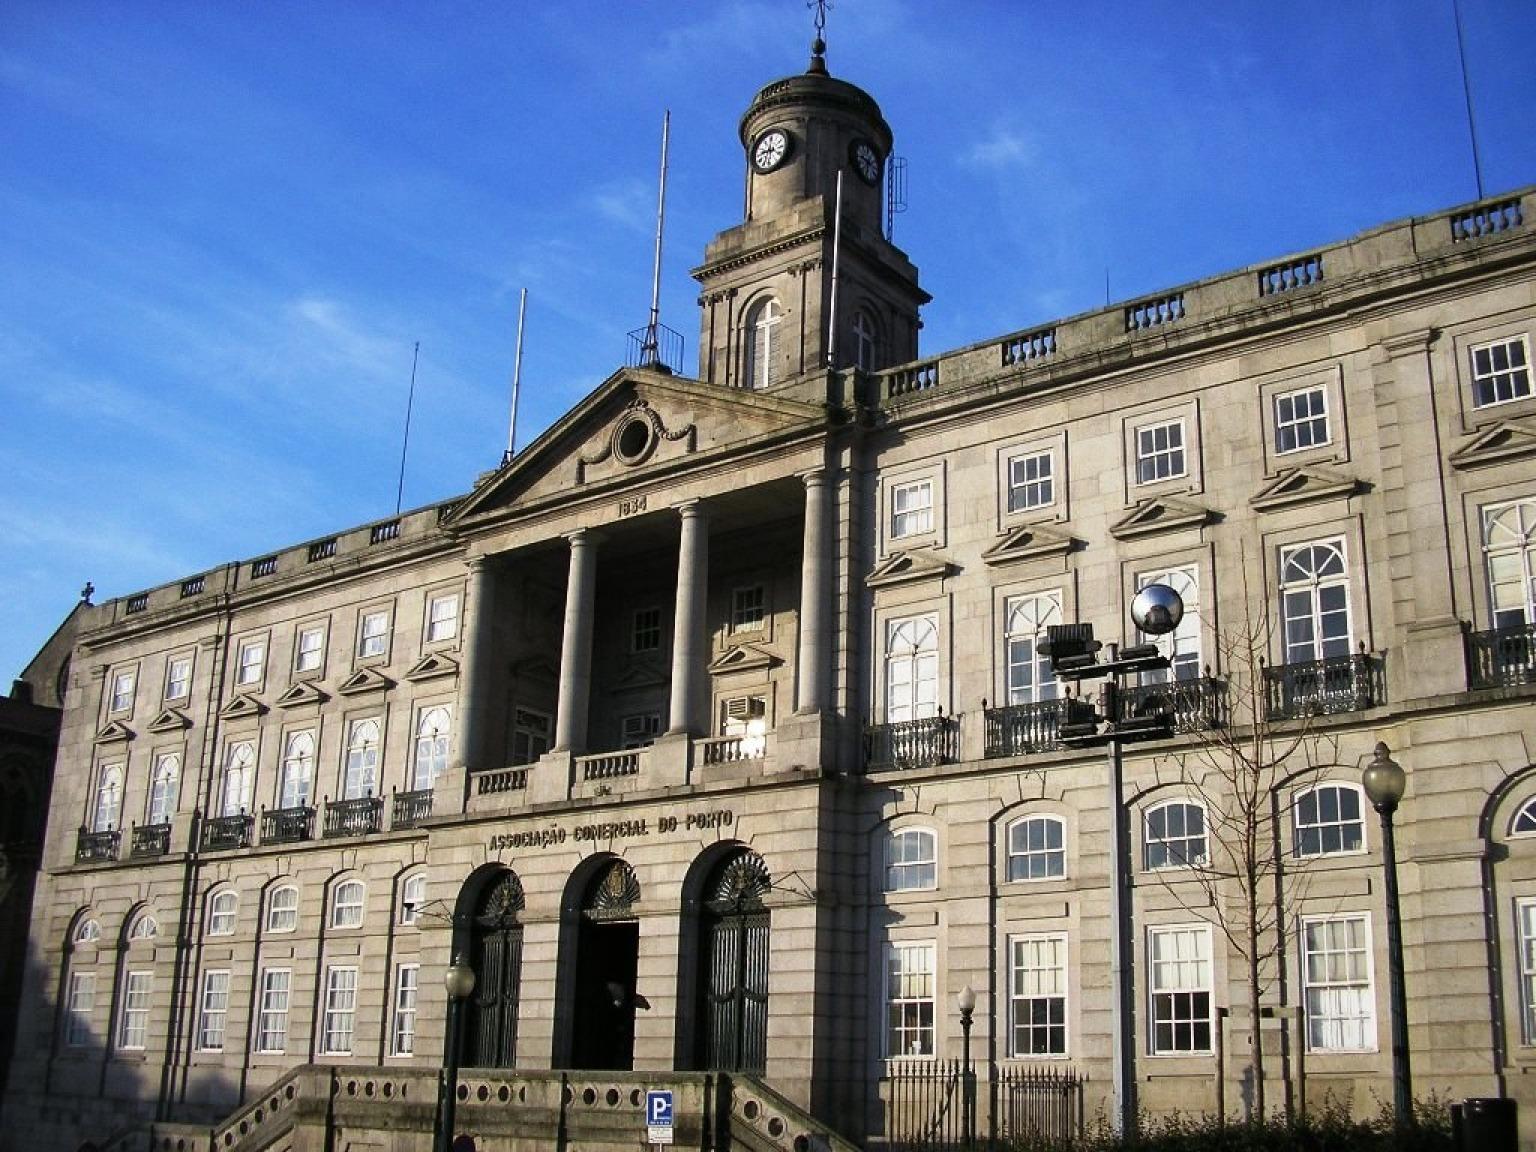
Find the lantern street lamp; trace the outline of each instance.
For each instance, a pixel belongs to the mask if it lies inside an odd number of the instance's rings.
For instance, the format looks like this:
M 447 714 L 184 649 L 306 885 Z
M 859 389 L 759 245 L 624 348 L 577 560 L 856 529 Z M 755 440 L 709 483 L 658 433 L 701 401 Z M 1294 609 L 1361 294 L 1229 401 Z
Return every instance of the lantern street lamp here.
M 463 1011 L 465 1002 L 475 991 L 476 973 L 460 953 L 445 973 L 444 980 L 448 1004 L 445 1059 L 440 1091 L 439 1124 L 435 1152 L 451 1152 L 455 1122 Z
M 963 1037 L 963 1090 L 962 1113 L 964 1147 L 968 1149 L 974 1147 L 975 1131 L 975 1088 L 976 1084 L 971 1061 L 971 1033 L 977 996 L 972 987 L 967 983 L 956 997 Z
M 1393 1077 L 1393 1111 L 1395 1125 L 1401 1130 L 1412 1123 L 1412 1103 L 1405 984 L 1393 816 L 1406 788 L 1406 776 L 1403 768 L 1391 758 L 1388 746 L 1379 741 L 1374 748 L 1374 757 L 1362 774 L 1362 787 L 1381 818 L 1388 940 L 1390 1021 Z

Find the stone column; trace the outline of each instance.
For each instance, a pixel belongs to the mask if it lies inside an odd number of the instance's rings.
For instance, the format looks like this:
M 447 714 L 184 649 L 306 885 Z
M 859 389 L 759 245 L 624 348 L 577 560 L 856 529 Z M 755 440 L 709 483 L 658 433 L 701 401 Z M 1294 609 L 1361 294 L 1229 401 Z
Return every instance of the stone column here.
M 803 551 L 799 625 L 797 715 L 820 712 L 825 706 L 825 682 L 829 660 L 830 630 L 828 624 L 830 593 L 827 582 L 831 572 L 831 541 L 828 521 L 830 496 L 825 470 L 818 469 L 801 475 L 806 488 L 803 534 Z
M 457 747 L 452 763 L 467 772 L 474 767 L 489 767 L 484 761 L 485 698 L 491 690 L 489 679 L 494 582 L 487 557 L 478 555 L 466 559 L 469 576 L 461 617 L 466 621 L 457 703 Z
M 679 506 L 681 528 L 674 622 L 671 689 L 668 735 L 688 735 L 699 731 L 696 703 L 700 695 L 705 641 L 704 628 L 708 578 L 708 519 L 700 501 L 694 500 Z
M 580 755 L 586 747 L 591 675 L 591 657 L 595 592 L 596 535 L 584 529 L 567 535 L 570 551 L 561 656 L 555 750 Z

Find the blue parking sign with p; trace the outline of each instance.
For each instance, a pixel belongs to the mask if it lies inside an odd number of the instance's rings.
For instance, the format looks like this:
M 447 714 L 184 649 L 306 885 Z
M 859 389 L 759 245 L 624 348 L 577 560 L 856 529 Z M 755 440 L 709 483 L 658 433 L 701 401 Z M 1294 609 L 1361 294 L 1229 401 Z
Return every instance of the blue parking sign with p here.
M 654 1144 L 672 1144 L 674 1118 L 673 1109 L 673 1094 L 671 1090 L 648 1090 L 646 1096 L 646 1121 L 648 1140 Z

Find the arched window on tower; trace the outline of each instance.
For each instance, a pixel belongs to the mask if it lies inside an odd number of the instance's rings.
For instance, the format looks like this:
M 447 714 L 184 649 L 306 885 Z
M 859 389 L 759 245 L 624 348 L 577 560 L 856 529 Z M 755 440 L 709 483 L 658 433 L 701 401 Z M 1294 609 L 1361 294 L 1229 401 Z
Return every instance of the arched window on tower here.
M 754 304 L 746 316 L 743 333 L 744 355 L 742 380 L 744 387 L 753 390 L 764 390 L 778 383 L 779 361 L 779 330 L 783 313 L 776 299 L 767 297 Z

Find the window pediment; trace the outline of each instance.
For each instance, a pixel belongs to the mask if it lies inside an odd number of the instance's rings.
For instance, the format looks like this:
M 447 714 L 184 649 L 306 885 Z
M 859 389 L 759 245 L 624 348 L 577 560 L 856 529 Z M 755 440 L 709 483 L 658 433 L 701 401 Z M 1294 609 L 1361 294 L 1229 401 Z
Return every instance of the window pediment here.
M 1111 526 L 1110 531 L 1115 538 L 1125 540 L 1182 529 L 1200 527 L 1215 522 L 1219 515 L 1212 510 L 1189 502 L 1168 497 L 1157 497 L 1140 502 L 1123 518 Z
M 1078 548 L 1080 544 L 1069 533 L 1045 524 L 1028 524 L 1013 529 L 1006 533 L 990 548 L 983 553 L 983 559 L 989 566 L 1067 554 Z
M 191 720 L 183 713 L 176 709 L 166 707 L 147 727 L 148 731 L 158 734 L 167 733 L 186 729 L 191 726 Z
M 381 692 L 393 687 L 395 682 L 372 667 L 360 669 L 342 681 L 337 690 L 344 696 L 351 696 L 373 692 Z
M 102 728 L 95 738 L 97 743 L 107 743 L 128 741 L 134 737 L 134 732 L 125 724 L 121 721 L 112 721 Z
M 781 659 L 762 647 L 750 644 L 742 644 L 731 648 L 711 662 L 708 668 L 709 674 L 717 676 L 743 672 L 764 671 L 782 663 Z
M 876 566 L 866 578 L 866 585 L 873 589 L 933 579 L 940 580 L 959 573 L 961 568 L 946 558 L 938 556 L 929 550 L 908 552 L 897 552 Z
M 1361 481 L 1329 469 L 1313 467 L 1293 467 L 1283 471 L 1250 499 L 1250 505 L 1261 512 L 1320 500 L 1352 496 L 1363 490 L 1364 486 Z
M 267 711 L 267 706 L 250 694 L 241 693 L 233 697 L 220 711 L 220 716 L 225 719 L 235 719 L 259 716 Z
M 1453 467 L 1462 470 L 1492 465 L 1536 454 L 1536 422 L 1509 420 L 1502 420 L 1474 437 L 1449 455 L 1449 460 Z
M 443 653 L 433 653 L 420 660 L 405 673 L 404 678 L 409 681 L 416 682 L 443 677 L 457 676 L 459 669 L 459 663 Z

